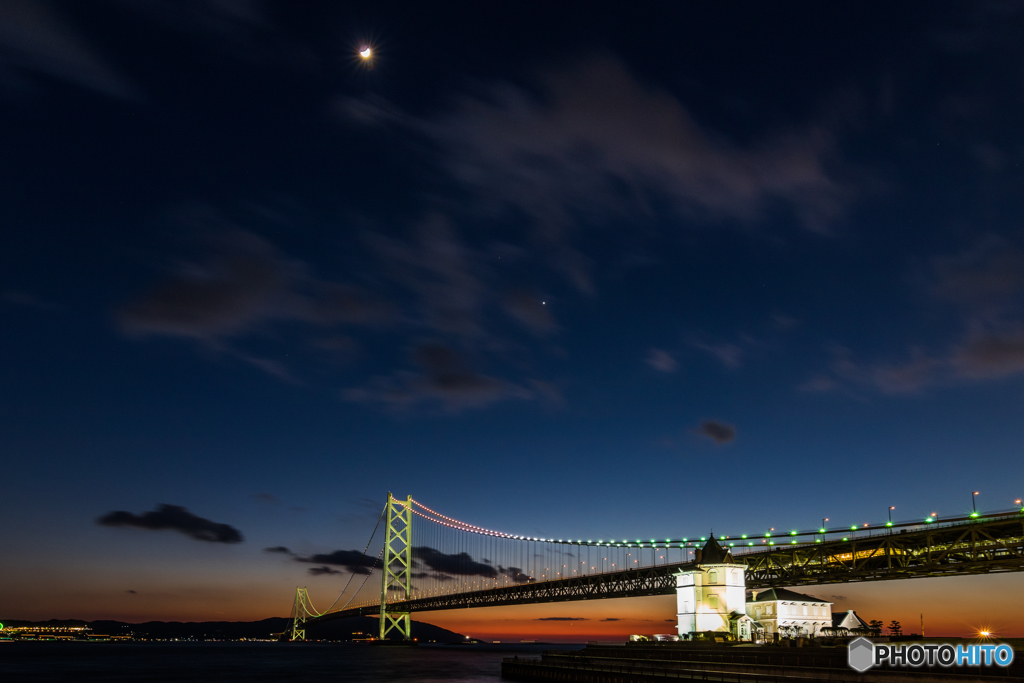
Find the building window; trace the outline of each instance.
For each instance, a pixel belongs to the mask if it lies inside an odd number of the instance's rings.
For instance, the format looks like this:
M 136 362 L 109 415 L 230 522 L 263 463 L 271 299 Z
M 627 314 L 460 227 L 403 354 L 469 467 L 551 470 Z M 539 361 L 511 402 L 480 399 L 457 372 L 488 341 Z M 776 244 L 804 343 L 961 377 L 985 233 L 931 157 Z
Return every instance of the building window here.
M 717 577 L 717 571 L 713 570 L 709 572 L 709 583 L 711 584 L 715 584 L 718 582 Z
M 708 602 L 709 606 L 713 609 L 718 609 L 718 599 L 716 595 L 712 595 L 708 597 Z
M 803 607 L 803 615 L 806 616 L 808 615 L 808 608 L 805 604 Z

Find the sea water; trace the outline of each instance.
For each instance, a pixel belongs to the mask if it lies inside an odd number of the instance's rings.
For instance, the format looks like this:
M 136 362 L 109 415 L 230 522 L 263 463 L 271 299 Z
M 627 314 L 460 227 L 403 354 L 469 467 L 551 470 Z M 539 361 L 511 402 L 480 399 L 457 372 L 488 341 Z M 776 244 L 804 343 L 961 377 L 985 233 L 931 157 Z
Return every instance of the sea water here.
M 394 647 L 382 647 L 359 643 L 138 643 L 10 642 L 0 644 L 0 680 L 4 683 L 69 683 L 92 682 L 178 681 L 194 683 L 236 681 L 242 682 L 329 681 L 374 682 L 403 681 L 459 683 L 495 682 L 500 680 L 500 666 L 503 656 L 538 657 L 543 650 L 557 648 L 576 649 L 583 645 L 548 645 L 532 644 Z

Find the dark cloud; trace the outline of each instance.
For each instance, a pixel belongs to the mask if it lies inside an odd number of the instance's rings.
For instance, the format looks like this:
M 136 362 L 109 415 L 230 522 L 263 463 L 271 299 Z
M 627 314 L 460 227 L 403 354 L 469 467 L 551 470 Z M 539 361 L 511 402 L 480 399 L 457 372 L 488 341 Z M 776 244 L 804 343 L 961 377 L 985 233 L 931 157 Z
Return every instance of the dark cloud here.
M 432 578 L 440 580 L 449 580 L 457 576 L 478 576 L 491 579 L 504 576 L 514 583 L 527 583 L 533 580 L 525 574 L 520 567 L 496 565 L 486 558 L 476 562 L 467 552 L 446 554 L 436 549 L 425 546 L 414 546 L 412 552 L 415 567 L 426 567 L 434 572 Z
M 846 386 L 864 387 L 889 395 L 911 395 L 933 387 L 951 386 L 968 382 L 999 379 L 1024 374 L 1024 330 L 1007 330 L 1000 332 L 976 331 L 960 343 L 952 346 L 940 354 L 930 355 L 922 349 L 911 349 L 907 360 L 896 363 L 862 363 L 854 360 L 850 351 L 841 347 L 834 348 L 831 375 L 819 375 L 800 387 L 808 391 L 826 391 L 841 390 Z
M 1020 296 L 1024 291 L 1024 253 L 1006 240 L 990 234 L 972 248 L 957 254 L 935 258 L 932 263 L 933 277 L 932 290 L 939 296 L 960 306 L 968 317 L 990 319 L 999 317 L 1008 308 L 1018 309 Z
M 964 383 L 998 379 L 1024 374 L 1024 329 L 1020 323 L 1024 312 L 1024 252 L 1003 238 L 989 234 L 969 250 L 932 259 L 927 280 L 927 289 L 942 301 L 953 304 L 965 331 L 960 340 L 941 349 L 910 348 L 906 357 L 896 361 L 857 361 L 849 348 L 832 347 L 833 360 L 830 373 L 821 375 L 802 385 L 802 389 L 813 391 L 843 390 L 851 386 L 865 387 L 889 395 L 915 394 L 929 388 L 954 386 Z
M 369 574 L 377 561 L 377 557 L 371 557 L 355 550 L 337 550 L 330 553 L 315 554 L 308 557 L 295 557 L 296 561 L 307 563 L 340 566 L 355 574 Z
M 180 266 L 164 282 L 136 301 L 119 309 L 117 318 L 124 332 L 135 335 L 162 335 L 188 338 L 211 343 L 242 335 L 275 321 L 297 321 L 321 326 L 338 324 L 371 325 L 383 324 L 394 315 L 391 304 L 358 287 L 322 281 L 312 277 L 306 264 L 286 257 L 269 242 L 254 233 L 224 226 L 224 221 L 215 213 L 200 206 L 183 211 L 183 221 L 196 224 L 205 232 L 204 245 L 208 253 L 203 257 Z
M 217 255 L 200 263 L 189 264 L 139 300 L 118 311 L 118 320 L 125 331 L 132 334 L 155 334 L 184 337 L 208 341 L 239 334 L 269 320 L 294 317 L 297 306 L 291 290 L 292 281 L 302 269 L 298 264 L 290 263 L 264 239 L 249 232 L 234 230 L 209 238 Z
M 242 533 L 229 525 L 218 523 L 196 516 L 183 507 L 174 505 L 160 504 L 156 510 L 137 515 L 124 511 L 116 511 L 108 513 L 97 520 L 98 525 L 116 527 L 132 527 L 151 530 L 171 530 L 179 532 L 197 540 L 221 543 L 238 543 L 243 541 Z
M 512 398 L 527 399 L 535 397 L 535 393 L 524 387 L 492 377 L 475 372 L 461 354 L 450 347 L 440 344 L 431 343 L 418 346 L 414 351 L 414 359 L 423 371 L 419 374 L 400 373 L 393 377 L 379 377 L 366 387 L 346 390 L 343 395 L 348 401 L 380 403 L 395 408 L 411 407 L 424 402 L 439 404 L 451 412 L 458 412 L 464 409 L 484 407 L 498 401 Z
M 618 618 L 605 618 L 600 620 L 602 622 L 615 622 L 621 620 Z
M 848 597 L 843 595 L 831 595 L 830 597 L 835 600 L 840 601 L 844 601 L 848 599 Z
M 339 570 L 333 569 L 327 566 L 321 566 L 319 567 L 310 567 L 308 570 L 309 573 L 314 576 L 326 575 L 339 574 L 344 573 Z
M 1002 334 L 977 334 L 970 338 L 964 345 L 957 349 L 950 360 L 951 365 L 958 376 L 970 379 L 984 379 L 997 378 L 1024 373 L 1024 332 Z
M 588 618 L 562 617 L 549 617 L 545 618 L 537 618 L 533 620 L 540 621 L 588 621 Z
M 425 546 L 414 546 L 411 553 L 415 559 L 436 572 L 440 572 L 454 576 L 479 576 L 485 578 L 496 578 L 499 574 L 498 569 L 492 565 L 476 561 L 467 553 L 446 554 L 436 549 Z
M 47 75 L 120 99 L 135 99 L 137 95 L 135 87 L 104 60 L 76 33 L 51 4 L 26 0 L 6 0 L 0 3 L 0 66 L 6 65 L 20 71 Z
M 695 432 L 712 440 L 717 444 L 722 445 L 730 442 L 734 440 L 736 435 L 736 431 L 734 426 L 719 421 L 711 420 L 705 420 L 696 428 Z
M 275 547 L 268 547 L 264 549 L 264 552 L 271 553 L 290 555 L 294 554 L 289 548 L 282 546 L 277 546 Z
M 647 364 L 656 370 L 667 373 L 675 372 L 678 368 L 678 363 L 672 355 L 665 351 L 659 349 L 651 348 L 646 359 Z
M 126 593 L 134 595 L 137 594 L 137 591 L 129 589 L 129 590 L 126 591 Z
M 263 493 L 254 494 L 253 498 L 262 502 L 276 504 L 280 502 L 277 497 L 272 494 L 265 492 L 261 492 Z

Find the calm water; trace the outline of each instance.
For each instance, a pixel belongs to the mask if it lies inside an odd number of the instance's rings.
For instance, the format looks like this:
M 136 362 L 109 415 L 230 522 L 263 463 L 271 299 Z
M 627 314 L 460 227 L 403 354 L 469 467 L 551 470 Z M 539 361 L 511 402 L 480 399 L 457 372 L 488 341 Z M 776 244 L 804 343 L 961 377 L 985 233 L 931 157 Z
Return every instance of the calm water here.
M 473 646 L 446 648 L 429 646 L 411 647 L 375 647 L 362 644 L 206 643 L 0 643 L 0 681 L 7 683 L 30 681 L 34 683 L 97 681 L 188 681 L 194 683 L 210 681 L 338 681 L 371 682 L 403 681 L 463 683 L 500 681 L 500 660 L 507 656 L 539 656 L 541 650 L 564 646 L 543 645 Z

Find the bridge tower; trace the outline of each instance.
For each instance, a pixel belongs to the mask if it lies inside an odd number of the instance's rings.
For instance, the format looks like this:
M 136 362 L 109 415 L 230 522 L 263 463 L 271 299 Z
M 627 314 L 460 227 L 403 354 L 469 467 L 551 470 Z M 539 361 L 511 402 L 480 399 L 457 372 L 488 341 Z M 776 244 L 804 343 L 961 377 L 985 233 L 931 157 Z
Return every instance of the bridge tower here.
M 387 521 L 384 554 L 382 586 L 380 604 L 379 637 L 383 641 L 389 632 L 396 629 L 402 634 L 404 640 L 411 640 L 411 624 L 409 612 L 398 612 L 387 609 L 388 590 L 397 589 L 405 594 L 401 598 L 407 600 L 411 597 L 412 539 L 412 500 L 410 495 L 405 501 L 395 498 L 389 491 L 387 503 Z
M 309 616 L 318 616 L 318 614 L 312 606 L 306 588 L 297 586 L 295 599 L 292 612 L 292 618 L 291 641 L 305 641 L 305 630 L 304 626 L 305 622 Z

